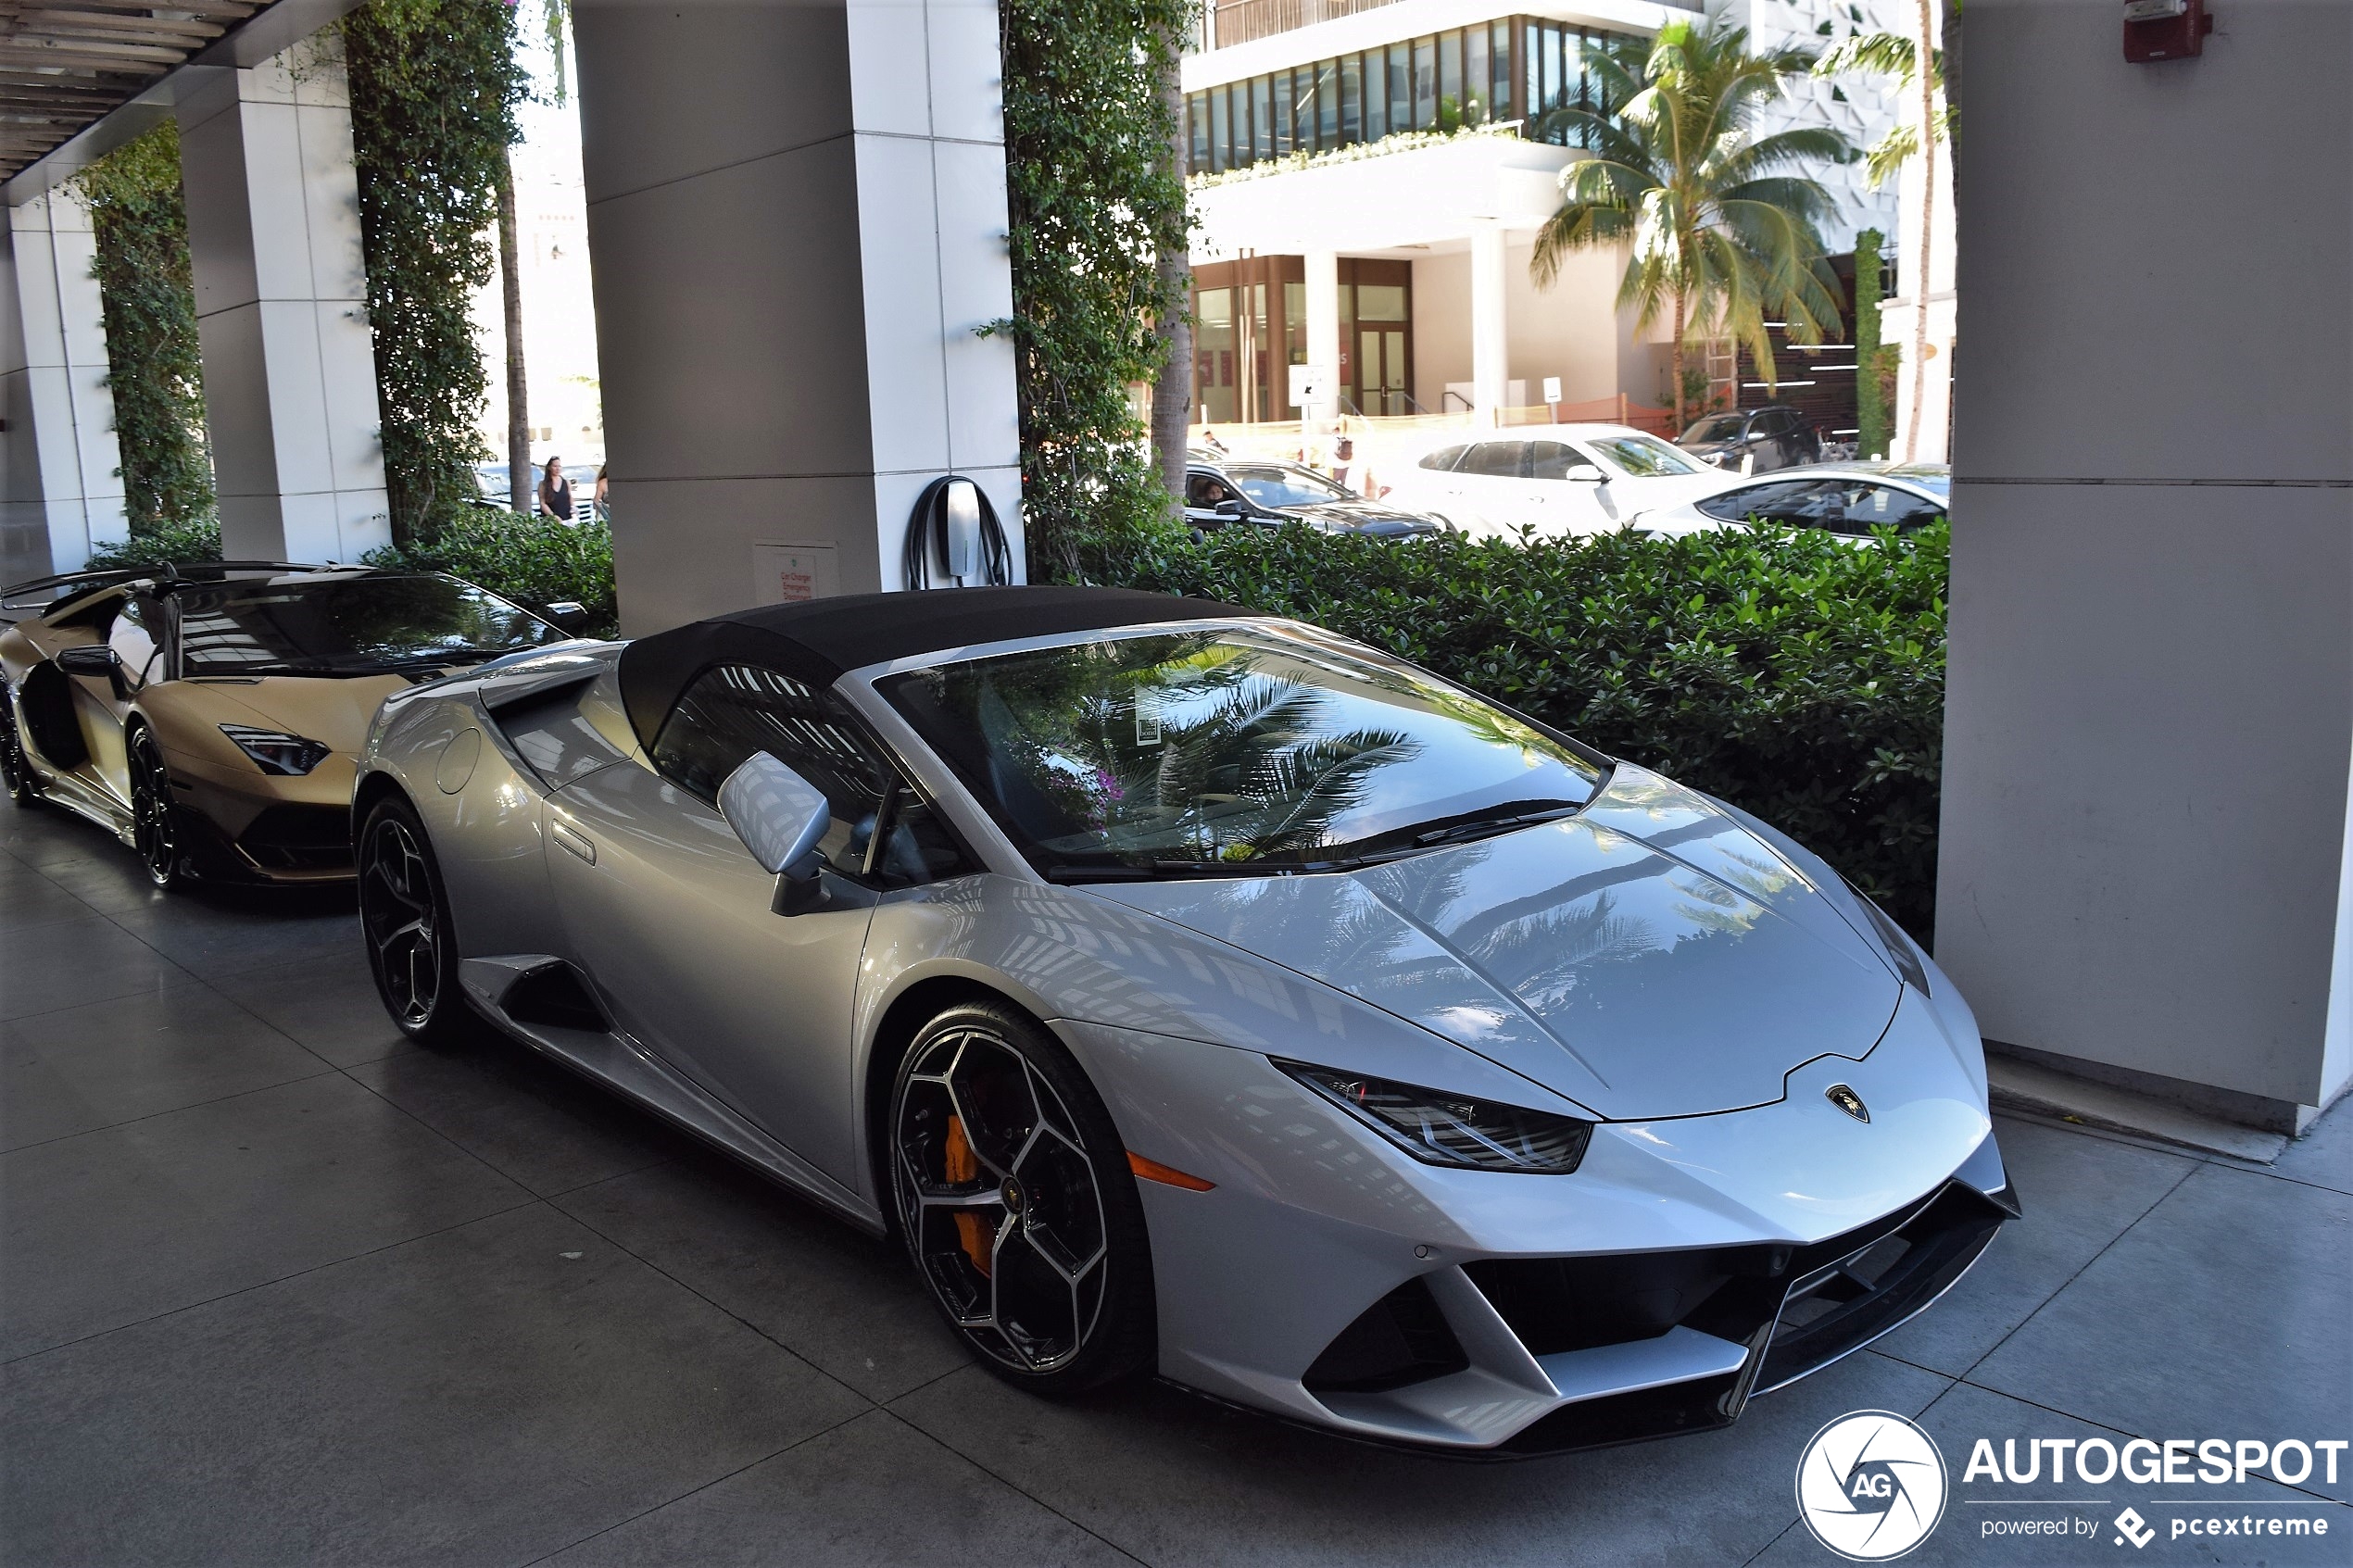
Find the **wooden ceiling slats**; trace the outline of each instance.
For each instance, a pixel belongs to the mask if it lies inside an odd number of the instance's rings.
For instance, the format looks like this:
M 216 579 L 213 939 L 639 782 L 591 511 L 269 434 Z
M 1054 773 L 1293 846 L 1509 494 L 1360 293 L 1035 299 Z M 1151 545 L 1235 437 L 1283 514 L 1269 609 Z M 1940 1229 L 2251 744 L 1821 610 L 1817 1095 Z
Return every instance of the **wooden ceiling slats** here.
M 146 0 L 0 0 L 0 180 L 16 174 L 269 4 L 271 0 L 178 0 L 162 6 Z

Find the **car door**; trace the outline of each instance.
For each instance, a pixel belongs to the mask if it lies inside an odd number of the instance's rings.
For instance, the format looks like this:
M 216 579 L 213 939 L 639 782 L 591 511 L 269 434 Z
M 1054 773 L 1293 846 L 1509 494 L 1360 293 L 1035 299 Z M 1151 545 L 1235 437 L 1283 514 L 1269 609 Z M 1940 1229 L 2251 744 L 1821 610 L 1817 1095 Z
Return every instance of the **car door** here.
M 872 834 L 898 781 L 837 700 L 777 671 L 748 664 L 709 670 L 689 685 L 656 736 L 652 770 L 636 763 L 600 769 L 549 797 L 549 879 L 576 959 L 632 1036 L 829 1176 L 856 1189 L 850 1138 L 852 1001 L 875 895 L 868 868 Z M 719 784 L 755 750 L 773 753 L 826 795 L 834 817 L 820 846 L 825 897 L 821 907 L 790 916 L 772 912 L 775 881 L 752 858 L 713 804 Z
M 1571 534 L 1593 533 L 1614 525 L 1617 520 L 1605 506 L 1612 470 L 1596 462 L 1592 455 L 1572 445 L 1554 440 L 1535 439 L 1528 443 L 1530 487 L 1546 493 L 1546 525 L 1556 532 Z M 1596 468 L 1604 477 L 1602 483 L 1568 478 L 1569 470 L 1581 467 Z

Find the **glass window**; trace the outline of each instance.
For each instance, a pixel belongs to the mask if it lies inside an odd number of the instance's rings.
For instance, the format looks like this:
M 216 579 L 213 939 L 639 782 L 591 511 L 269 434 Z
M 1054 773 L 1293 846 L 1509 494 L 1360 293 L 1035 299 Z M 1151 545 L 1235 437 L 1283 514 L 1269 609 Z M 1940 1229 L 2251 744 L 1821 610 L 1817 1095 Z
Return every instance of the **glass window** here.
M 1843 488 L 1842 525 L 1834 524 L 1839 532 L 1863 535 L 1879 527 L 1892 527 L 1907 533 L 1941 519 L 1944 511 L 1937 502 L 1889 486 L 1867 483 L 1849 483 Z
M 1458 471 L 1490 477 L 1518 478 L 1524 475 L 1525 443 L 1515 440 L 1484 442 L 1471 448 L 1463 460 Z
M 1791 526 L 1820 526 L 1827 509 L 1835 510 L 1842 497 L 1843 485 L 1832 480 L 1775 481 L 1732 490 L 1696 503 L 1697 509 L 1720 521 L 1739 522 L 1752 518 Z
M 232 582 L 184 590 L 178 596 L 182 668 L 184 674 L 350 672 L 469 661 L 565 640 L 569 635 L 512 603 L 476 586 L 442 575 L 371 575 L 346 578 Z
M 664 775 L 706 801 L 714 803 L 720 784 L 746 759 L 759 751 L 774 756 L 824 795 L 833 818 L 817 848 L 828 867 L 840 874 L 903 885 L 970 869 L 960 848 L 923 799 L 868 746 L 836 698 L 771 670 L 731 664 L 711 669 L 692 683 L 669 715 L 652 746 L 652 759 Z M 876 828 L 886 823 L 883 842 L 875 844 Z
M 1529 443 L 1529 478 L 1541 480 L 1567 481 L 1570 468 L 1579 465 L 1592 466 L 1586 456 L 1572 446 L 1556 441 L 1537 440 Z
M 1196 351 L 1196 393 L 1202 416 L 1206 420 L 1227 422 L 1238 418 L 1235 368 L 1236 335 L 1233 316 L 1233 290 L 1224 288 L 1201 290 L 1197 307 Z
M 1464 36 L 1464 75 L 1465 81 L 1464 122 L 1472 125 L 1483 124 L 1492 118 L 1489 99 L 1491 76 L 1488 31 L 1481 27 L 1469 30 Z
M 1338 60 L 1327 60 L 1316 64 L 1316 97 L 1317 145 L 1319 150 L 1327 150 L 1340 145 L 1340 87 Z
M 1076 879 L 1142 869 L 1196 874 L 1279 872 L 1370 855 L 1415 854 L 1423 836 L 1453 829 L 1467 837 L 1533 813 L 1567 813 L 1591 798 L 1602 771 L 1577 749 L 1474 696 L 1380 654 L 1309 632 L 1270 628 L 1147 633 L 954 662 L 887 680 L 880 687 L 1037 866 Z
M 1413 44 L 1414 123 L 1416 130 L 1435 130 L 1439 125 L 1436 46 L 1434 38 L 1422 38 Z
M 1419 460 L 1418 466 L 1424 469 L 1443 471 L 1453 470 L 1458 461 L 1468 448 L 1463 445 L 1455 445 L 1441 448 L 1427 455 Z
M 1692 423 L 1683 433 L 1681 441 L 1696 443 L 1738 440 L 1745 428 L 1745 416 L 1736 412 L 1725 412 L 1707 416 Z
M 1463 122 L 1463 57 L 1462 34 L 1450 31 L 1438 37 L 1439 82 L 1439 129 L 1452 132 Z
M 1252 160 L 1251 153 L 1252 138 L 1248 82 L 1239 82 L 1228 85 L 1227 90 L 1230 98 L 1233 132 L 1233 147 L 1231 161 L 1234 167 L 1247 166 Z
M 1252 138 L 1252 142 L 1253 160 L 1262 160 L 1273 157 L 1274 123 L 1271 109 L 1271 78 L 1258 77 L 1251 82 Z
M 1534 21 L 1523 23 L 1520 55 L 1522 76 L 1520 112 L 1529 121 L 1528 134 L 1538 134 L 1537 118 L 1541 112 L 1544 100 L 1539 29 Z
M 1587 444 L 1602 458 L 1631 477 L 1680 476 L 1711 471 L 1669 445 L 1651 435 L 1641 434 L 1596 439 Z
M 117 657 L 122 675 L 134 686 L 143 685 L 161 673 L 156 667 L 161 650 L 155 633 L 162 625 L 159 608 L 145 595 L 132 595 L 120 602 L 105 640 Z
M 1391 133 L 1411 131 L 1414 127 L 1411 46 L 1408 43 L 1392 44 L 1387 51 L 1388 69 L 1389 127 Z
M 1288 71 L 1272 77 L 1272 117 L 1274 151 L 1278 156 L 1289 155 L 1295 145 L 1292 102 L 1292 79 Z
M 1358 499 L 1352 493 L 1307 470 L 1278 464 L 1231 465 L 1227 472 L 1251 500 L 1267 508 L 1320 505 L 1331 502 Z
M 1403 321 L 1407 320 L 1407 291 L 1403 284 L 1358 284 L 1355 318 L 1360 321 Z
M 1212 159 L 1211 168 L 1214 172 L 1232 168 L 1230 128 L 1227 95 L 1222 87 L 1210 93 Z
M 1191 143 L 1190 168 L 1197 171 L 1211 169 L 1211 126 L 1206 94 L 1194 94 L 1189 99 L 1189 119 Z
M 1315 84 L 1312 68 L 1301 67 L 1294 69 L 1294 150 L 1310 151 L 1316 149 L 1315 117 Z
M 1365 56 L 1363 88 L 1365 96 L 1363 117 L 1365 140 L 1378 141 L 1389 133 L 1388 58 L 1386 52 L 1377 50 Z
M 1340 134 L 1342 144 L 1354 144 L 1364 140 L 1363 122 L 1364 97 L 1361 57 L 1353 55 L 1342 57 L 1340 63 L 1340 100 L 1341 104 Z
M 1499 19 L 1491 24 L 1491 82 L 1489 118 L 1499 120 L 1514 119 L 1511 59 L 1511 24 L 1506 20 Z
M 1193 470 L 1188 473 L 1186 500 L 1189 507 L 1202 509 L 1213 509 L 1223 502 L 1239 498 L 1234 488 L 1219 476 L 1207 470 Z

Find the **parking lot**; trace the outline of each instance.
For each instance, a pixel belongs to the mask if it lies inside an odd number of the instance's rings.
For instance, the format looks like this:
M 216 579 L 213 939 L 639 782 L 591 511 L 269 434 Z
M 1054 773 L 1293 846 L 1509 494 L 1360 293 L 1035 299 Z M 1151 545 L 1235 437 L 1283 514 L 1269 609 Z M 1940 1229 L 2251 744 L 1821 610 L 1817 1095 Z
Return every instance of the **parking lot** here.
M 1733 1430 L 1693 1438 L 1514 1464 L 1466 1464 L 1347 1444 L 1150 1385 L 1058 1407 L 1010 1392 L 963 1357 L 898 1256 L 515 1045 L 443 1053 L 409 1047 L 384 1018 L 366 975 L 348 899 L 153 895 L 128 850 L 57 810 L 0 811 L 0 1560 L 19 1568 L 56 1563 L 1608 1562 L 1728 1563 L 1831 1561 L 1795 1519 L 1792 1474 L 1806 1436 L 1837 1414 L 1874 1407 L 1915 1417 L 1937 1438 L 1953 1476 L 1946 1519 L 1911 1561 L 2049 1562 L 2052 1545 L 1986 1533 L 1991 1520 L 2071 1514 L 2101 1522 L 2097 1550 L 2146 1562 L 2353 1562 L 2353 1474 L 2227 1486 L 1988 1483 L 1961 1474 L 1975 1439 L 2353 1436 L 2353 1118 L 2342 1108 L 2267 1166 L 2034 1121 L 2006 1119 L 2000 1135 L 2028 1213 L 1942 1304 L 1875 1347 L 1754 1405 Z M 2171 1540 L 2167 1521 L 2210 1502 L 2247 1515 L 2329 1519 L 2326 1537 Z M 2106 1520 L 2130 1504 L 2161 1531 L 2145 1550 L 2111 1548 Z

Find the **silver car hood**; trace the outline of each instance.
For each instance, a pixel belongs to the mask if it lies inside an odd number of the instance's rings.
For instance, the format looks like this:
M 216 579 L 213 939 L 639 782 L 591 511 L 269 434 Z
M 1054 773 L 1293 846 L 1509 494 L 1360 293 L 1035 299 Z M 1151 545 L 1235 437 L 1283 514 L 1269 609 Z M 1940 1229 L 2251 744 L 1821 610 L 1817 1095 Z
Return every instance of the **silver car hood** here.
M 1604 791 L 1578 817 L 1345 874 L 1094 884 L 1087 889 L 1332 985 L 1526 1076 L 1608 1120 L 1644 1120 L 1714 1112 L 1776 1101 L 1792 1069 L 1827 1054 L 1861 1060 L 1886 1032 L 1902 985 L 1874 946 L 1785 859 L 1711 801 L 1642 770 L 1621 764 Z M 1302 1031 L 1296 1054 L 1315 1059 L 1313 1029 Z

